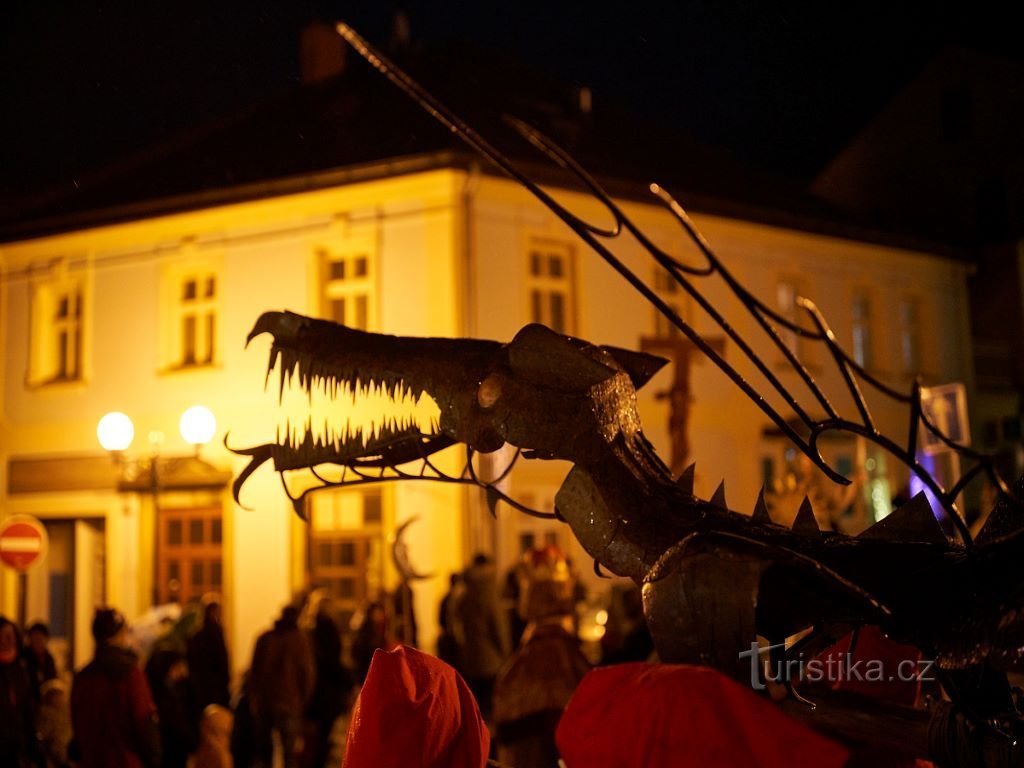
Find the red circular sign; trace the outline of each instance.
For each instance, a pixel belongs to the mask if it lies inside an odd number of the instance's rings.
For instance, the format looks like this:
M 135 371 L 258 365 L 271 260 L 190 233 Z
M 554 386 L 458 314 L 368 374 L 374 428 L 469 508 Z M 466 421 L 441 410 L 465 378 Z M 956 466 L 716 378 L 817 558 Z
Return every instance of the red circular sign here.
M 20 572 L 24 572 L 39 562 L 46 554 L 48 542 L 46 530 L 37 519 L 27 516 L 16 516 L 0 522 L 0 563 Z

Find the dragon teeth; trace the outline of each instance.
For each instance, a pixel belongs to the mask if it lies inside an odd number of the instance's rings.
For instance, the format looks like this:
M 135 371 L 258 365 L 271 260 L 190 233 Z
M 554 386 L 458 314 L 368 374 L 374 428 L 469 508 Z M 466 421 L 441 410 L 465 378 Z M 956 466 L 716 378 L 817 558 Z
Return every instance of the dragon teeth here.
M 375 441 L 385 441 L 407 432 L 416 431 L 426 434 L 438 432 L 439 416 L 437 406 L 423 390 L 411 387 L 399 376 L 384 376 L 376 379 L 359 370 L 353 370 L 346 376 L 340 376 L 305 356 L 284 348 L 272 350 L 269 374 L 276 364 L 279 370 L 279 398 L 281 419 L 276 432 L 276 442 L 301 452 L 304 456 L 330 458 L 330 452 L 341 453 L 347 447 L 365 447 Z

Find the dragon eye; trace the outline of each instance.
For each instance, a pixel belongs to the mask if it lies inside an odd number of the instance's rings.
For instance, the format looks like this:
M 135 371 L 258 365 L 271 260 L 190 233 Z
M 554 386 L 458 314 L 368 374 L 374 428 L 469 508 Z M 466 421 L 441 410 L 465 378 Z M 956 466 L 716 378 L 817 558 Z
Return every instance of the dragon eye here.
M 485 378 L 479 385 L 477 396 L 477 401 L 481 408 L 488 409 L 492 407 L 500 398 L 502 394 L 502 378 L 497 374 L 492 373 Z

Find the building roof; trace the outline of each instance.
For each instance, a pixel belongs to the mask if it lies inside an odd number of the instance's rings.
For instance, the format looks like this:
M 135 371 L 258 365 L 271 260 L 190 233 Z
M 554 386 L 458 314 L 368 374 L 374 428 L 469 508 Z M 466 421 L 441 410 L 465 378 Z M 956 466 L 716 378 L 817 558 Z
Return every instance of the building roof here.
M 229 119 L 216 121 L 36 195 L 5 202 L 0 219 L 0 241 L 11 241 L 103 224 L 440 167 L 465 167 L 481 161 L 461 141 L 355 56 L 350 54 L 342 74 L 313 84 L 305 84 Z M 554 138 L 617 195 L 649 199 L 646 186 L 653 180 L 670 190 L 687 208 L 828 234 L 954 255 L 949 249 L 893 227 L 876 231 L 831 203 L 814 198 L 797 185 L 748 169 L 722 150 L 707 147 L 599 101 L 589 111 L 579 89 L 557 83 L 516 63 L 465 46 L 427 53 L 410 48 L 399 55 L 402 65 L 503 151 L 550 182 L 566 181 L 557 169 L 546 168 L 539 155 L 500 119 L 503 111 L 525 120 Z
M 880 222 L 881 226 L 907 226 L 929 237 L 968 248 L 1000 241 L 1011 241 L 1024 234 L 1024 158 L 1020 138 L 1024 125 L 1024 60 L 951 45 L 940 52 L 874 116 L 813 182 L 811 189 L 820 198 Z

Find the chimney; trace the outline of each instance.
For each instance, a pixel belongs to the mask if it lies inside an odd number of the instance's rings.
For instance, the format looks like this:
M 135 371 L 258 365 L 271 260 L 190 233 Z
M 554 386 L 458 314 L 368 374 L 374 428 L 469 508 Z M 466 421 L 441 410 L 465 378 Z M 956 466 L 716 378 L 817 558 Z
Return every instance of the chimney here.
M 333 27 L 323 22 L 315 21 L 303 28 L 300 37 L 300 62 L 301 78 L 303 83 L 314 83 L 329 79 L 341 74 L 346 67 L 347 48 L 343 40 Z

